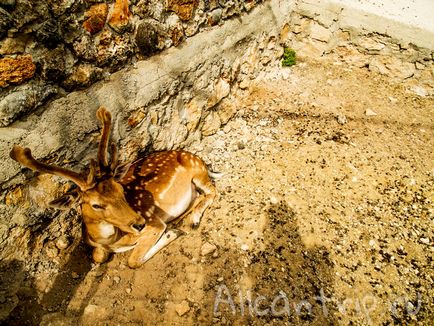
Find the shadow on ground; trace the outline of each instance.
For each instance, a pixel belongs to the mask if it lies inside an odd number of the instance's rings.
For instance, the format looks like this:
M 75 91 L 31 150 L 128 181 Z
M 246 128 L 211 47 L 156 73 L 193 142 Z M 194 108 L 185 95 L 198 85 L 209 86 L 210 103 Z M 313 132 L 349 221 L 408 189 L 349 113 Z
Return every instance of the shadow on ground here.
M 94 281 L 91 285 L 87 295 L 82 298 L 78 309 L 72 312 L 67 310 L 68 306 L 75 294 L 77 289 L 84 280 L 91 269 L 91 260 L 88 253 L 88 248 L 79 241 L 76 241 L 67 261 L 58 273 L 51 288 L 45 293 L 38 293 L 36 289 L 36 280 L 25 269 L 23 262 L 16 260 L 6 261 L 0 262 L 0 300 L 3 302 L 0 310 L 0 320 L 2 324 L 13 325 L 40 325 L 45 316 L 56 315 L 56 321 L 65 320 L 76 320 L 82 315 L 92 296 L 96 291 L 98 286 Z M 101 265 L 102 273 L 105 273 L 106 265 Z M 69 318 L 65 318 L 65 314 L 69 314 Z
M 333 264 L 326 249 L 320 246 L 306 247 L 302 241 L 298 228 L 295 214 L 284 202 L 268 207 L 267 214 L 268 222 L 263 234 L 263 242 L 261 246 L 262 250 L 257 250 L 248 255 L 248 266 L 243 266 L 243 259 L 228 261 L 226 270 L 217 270 L 209 275 L 208 283 L 215 286 L 207 291 L 208 310 L 209 314 L 208 320 L 216 324 L 244 325 L 285 324 L 331 325 L 336 323 L 334 316 L 336 308 L 324 298 L 331 297 L 333 290 Z M 218 278 L 225 280 L 220 283 L 214 282 Z

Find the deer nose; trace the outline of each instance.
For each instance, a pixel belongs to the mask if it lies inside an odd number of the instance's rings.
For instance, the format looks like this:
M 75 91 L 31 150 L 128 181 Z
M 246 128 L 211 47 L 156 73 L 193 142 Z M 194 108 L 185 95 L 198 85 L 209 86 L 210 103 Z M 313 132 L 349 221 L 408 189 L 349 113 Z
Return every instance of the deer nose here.
M 132 225 L 134 229 L 135 229 L 140 232 L 145 226 L 145 223 L 141 224 L 134 224 Z

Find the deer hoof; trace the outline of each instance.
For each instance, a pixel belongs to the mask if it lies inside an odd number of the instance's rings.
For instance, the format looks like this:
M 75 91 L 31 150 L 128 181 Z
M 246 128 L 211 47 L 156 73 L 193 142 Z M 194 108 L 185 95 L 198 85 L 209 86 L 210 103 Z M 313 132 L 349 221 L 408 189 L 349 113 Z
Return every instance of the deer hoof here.
M 128 266 L 132 269 L 136 269 L 142 266 L 143 264 L 144 263 L 134 260 L 129 260 L 128 262 Z
M 101 248 L 96 248 L 93 250 L 92 257 L 95 263 L 103 263 L 107 261 L 109 257 L 110 253 L 105 250 Z

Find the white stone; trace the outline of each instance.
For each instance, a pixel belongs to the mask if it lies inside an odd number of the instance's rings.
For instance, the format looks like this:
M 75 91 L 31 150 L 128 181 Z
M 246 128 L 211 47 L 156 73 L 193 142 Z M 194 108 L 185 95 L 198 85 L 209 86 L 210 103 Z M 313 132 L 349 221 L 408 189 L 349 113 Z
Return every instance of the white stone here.
M 245 79 L 241 81 L 239 85 L 240 88 L 243 89 L 247 89 L 249 87 L 250 83 L 250 81 L 246 79 Z
M 208 242 L 206 242 L 202 245 L 201 250 L 201 255 L 204 256 L 208 255 L 213 253 L 217 248 L 215 245 Z
M 246 251 L 248 251 L 250 249 L 248 245 L 246 244 L 242 244 L 241 246 L 241 250 Z
M 366 109 L 365 114 L 367 116 L 376 116 L 377 114 L 377 113 L 370 109 Z
M 279 202 L 278 198 L 277 198 L 273 196 L 271 196 L 270 199 L 270 203 L 274 205 L 275 205 Z
M 188 301 L 184 300 L 179 304 L 178 303 L 175 307 L 175 310 L 179 316 L 183 316 L 184 315 L 190 311 L 190 307 Z
M 411 92 L 412 91 L 417 95 L 422 97 L 426 97 L 428 95 L 428 91 L 424 88 L 420 86 L 414 86 L 411 88 Z

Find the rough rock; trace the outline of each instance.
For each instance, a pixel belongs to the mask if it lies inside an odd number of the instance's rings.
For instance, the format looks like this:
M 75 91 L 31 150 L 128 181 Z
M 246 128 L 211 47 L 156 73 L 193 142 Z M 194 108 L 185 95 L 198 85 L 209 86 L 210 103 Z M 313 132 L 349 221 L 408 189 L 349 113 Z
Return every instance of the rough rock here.
M 314 39 L 323 42 L 329 42 L 332 36 L 332 34 L 330 30 L 317 23 L 313 23 L 313 24 L 311 27 L 311 32 L 310 36 Z
M 76 2 L 75 0 L 50 0 L 46 2 L 48 2 L 52 11 L 53 11 L 56 16 L 59 16 L 64 14 L 71 10 Z
M 215 245 L 208 242 L 206 242 L 202 245 L 201 250 L 201 254 L 202 256 L 206 256 L 210 254 L 211 254 L 217 250 L 217 247 Z
M 203 106 L 204 105 L 199 103 L 196 99 L 194 99 L 188 103 L 181 108 L 180 113 L 180 117 L 186 124 L 188 131 L 190 132 L 194 131 L 197 127 L 200 121 L 202 114 Z
M 137 46 L 138 46 L 140 51 L 143 55 L 148 56 L 154 53 L 159 51 L 158 42 L 159 44 L 158 36 L 158 32 L 151 23 L 143 22 L 138 26 L 137 31 L 135 38 Z
M 57 93 L 57 88 L 52 86 L 34 83 L 19 86 L 8 94 L 1 98 L 0 103 L 0 126 L 7 126 L 17 118 L 27 113 L 31 110 L 41 105 L 51 96 Z
M 42 326 L 54 326 L 52 325 L 61 326 L 72 326 L 77 325 L 77 321 L 76 317 L 71 316 L 67 316 L 63 313 L 61 312 L 55 312 L 53 313 L 49 313 L 42 316 L 39 325 Z
M 355 47 L 351 46 L 339 46 L 333 51 L 338 54 L 342 61 L 343 61 L 351 65 L 358 67 L 363 67 L 368 65 L 369 63 L 369 58 L 358 51 Z
M 109 20 L 108 23 L 116 32 L 121 33 L 125 32 L 130 26 L 130 20 L 129 1 L 127 0 L 116 0 L 114 7 Z
M 107 316 L 107 312 L 105 308 L 104 307 L 92 304 L 87 305 L 84 310 L 81 322 L 86 323 L 93 324 L 93 322 L 91 321 L 97 320 L 101 320 Z
M 0 7 L 0 38 L 4 36 L 7 32 L 9 28 L 12 24 L 12 18 L 10 14 L 7 11 Z
M 106 3 L 102 3 L 100 4 L 96 4 L 90 7 L 90 9 L 84 14 L 87 19 L 83 22 L 83 26 L 90 34 L 94 34 L 102 30 L 105 24 L 107 18 L 108 12 L 108 7 Z
M 94 66 L 90 64 L 80 64 L 74 68 L 70 76 L 63 81 L 62 86 L 69 90 L 72 89 L 86 87 L 90 85 L 101 78 L 103 73 L 103 69 Z
M 70 243 L 70 242 L 66 236 L 64 235 L 63 235 L 57 239 L 55 243 L 56 247 L 60 250 L 63 250 L 69 247 Z
M 369 69 L 372 71 L 378 72 L 381 74 L 387 75 L 393 78 L 401 79 L 405 79 L 409 78 L 413 76 L 416 70 L 415 65 L 409 62 L 404 62 L 399 59 L 395 57 L 383 56 L 376 56 L 372 58 L 369 64 Z
M 164 20 L 163 15 L 166 14 L 165 7 L 165 2 L 157 0 L 139 0 L 136 5 L 131 8 L 133 14 L 138 15 L 141 19 L 152 18 L 156 20 L 160 22 Z
M 412 87 L 411 90 L 412 91 L 417 95 L 423 97 L 429 96 L 428 95 L 428 91 L 424 88 L 420 86 L 416 85 Z
M 210 13 L 208 17 L 208 24 L 212 26 L 216 25 L 221 21 L 222 17 L 223 11 L 221 8 L 217 8 Z
M 338 123 L 342 125 L 344 125 L 348 122 L 346 116 L 342 114 L 338 114 L 336 117 Z
M 220 119 L 222 125 L 226 124 L 236 113 L 238 109 L 237 104 L 238 106 L 239 102 L 234 100 L 229 97 L 223 99 L 221 103 L 219 104 L 219 108 L 218 112 Z
M 367 110 L 366 108 L 365 115 L 368 116 L 376 116 L 377 114 L 377 113 L 373 111 L 374 110 L 368 108 Z
M 368 53 L 373 54 L 378 54 L 381 50 L 385 48 L 385 45 L 369 37 L 362 37 L 358 42 L 359 45 L 364 49 L 368 51 Z
M 202 133 L 204 136 L 208 136 L 214 134 L 220 129 L 221 125 L 220 117 L 219 116 L 217 112 L 213 111 L 211 111 L 206 117 L 204 121 L 204 123 L 202 127 Z
M 229 83 L 224 78 L 220 78 L 217 82 L 215 86 L 214 93 L 208 100 L 208 107 L 212 107 L 219 103 L 222 99 L 229 95 L 230 91 L 231 88 Z
M 175 308 L 176 311 L 179 316 L 183 316 L 184 315 L 190 311 L 190 307 L 188 301 L 184 300 L 181 303 L 176 305 Z
M 68 49 L 65 49 L 63 45 L 62 45 L 52 50 L 47 50 L 42 57 L 39 63 L 41 67 L 41 73 L 42 77 L 50 81 L 58 81 L 63 80 L 65 76 L 71 73 L 72 66 L 74 65 L 74 57 Z
M 257 2 L 258 1 L 248 1 L 244 3 L 244 7 L 246 11 L 250 11 L 251 10 L 256 6 Z
M 180 19 L 184 21 L 188 21 L 192 18 L 194 10 L 197 6 L 198 4 L 198 0 L 168 0 L 168 5 L 167 3 L 168 10 L 175 12 L 179 17 Z
M 84 34 L 80 39 L 76 40 L 73 44 L 73 49 L 76 55 L 79 59 L 83 59 L 86 61 L 95 61 L 97 56 L 97 52 L 96 47 L 92 38 L 89 34 Z
M 169 33 L 174 46 L 178 46 L 182 41 L 184 38 L 184 33 L 183 28 L 181 24 L 179 24 L 179 25 L 172 28 Z
M 240 89 L 244 89 L 243 90 L 248 88 L 250 85 L 250 81 L 246 78 L 242 80 L 239 85 Z
M 40 42 L 50 49 L 57 47 L 61 43 L 63 38 L 60 30 L 59 21 L 52 19 L 48 19 L 43 22 L 35 27 L 35 38 Z
M 0 87 L 6 87 L 10 84 L 20 84 L 34 76 L 36 69 L 36 67 L 32 60 L 32 58 L 29 54 L 15 58 L 8 58 L 8 57 L 0 59 Z
M 22 54 L 25 50 L 28 43 L 30 39 L 30 35 L 19 35 L 19 36 L 12 38 L 6 38 L 2 41 L 0 43 L 0 55 Z
M 0 0 L 0 5 L 2 6 L 13 7 L 15 5 L 16 1 L 17 0 Z

